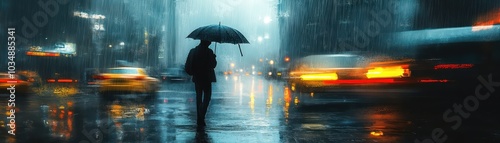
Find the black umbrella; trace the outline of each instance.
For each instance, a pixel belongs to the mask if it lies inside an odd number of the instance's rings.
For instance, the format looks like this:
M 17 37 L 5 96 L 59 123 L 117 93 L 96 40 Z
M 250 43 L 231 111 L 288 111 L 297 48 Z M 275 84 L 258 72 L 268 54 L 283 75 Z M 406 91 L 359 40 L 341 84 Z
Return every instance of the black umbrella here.
M 247 39 L 237 30 L 233 28 L 227 26 L 221 25 L 219 22 L 219 25 L 211 25 L 200 27 L 191 32 L 187 37 L 188 38 L 211 41 L 221 43 L 226 43 L 237 44 L 239 48 L 241 56 L 243 56 L 240 45 L 238 44 L 243 43 L 249 43 Z

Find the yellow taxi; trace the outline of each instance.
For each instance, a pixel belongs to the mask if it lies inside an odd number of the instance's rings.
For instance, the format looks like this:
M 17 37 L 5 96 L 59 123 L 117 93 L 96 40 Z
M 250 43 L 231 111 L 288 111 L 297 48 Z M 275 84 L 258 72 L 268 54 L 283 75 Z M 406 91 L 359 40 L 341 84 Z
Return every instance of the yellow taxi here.
M 141 68 L 131 67 L 120 67 L 116 68 L 110 68 L 104 73 L 100 74 L 97 78 L 99 82 L 100 87 L 99 88 L 100 93 L 115 92 L 121 92 L 144 93 L 155 93 L 159 90 L 160 82 L 158 79 L 148 76 L 145 70 Z

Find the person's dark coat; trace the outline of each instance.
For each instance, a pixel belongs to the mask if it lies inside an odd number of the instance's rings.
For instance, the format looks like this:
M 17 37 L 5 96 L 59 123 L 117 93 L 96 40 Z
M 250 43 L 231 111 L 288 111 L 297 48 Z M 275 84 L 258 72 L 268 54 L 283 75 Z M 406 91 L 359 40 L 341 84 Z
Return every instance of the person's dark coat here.
M 185 65 L 185 69 L 187 73 L 193 76 L 192 81 L 195 82 L 216 82 L 216 80 L 214 68 L 215 68 L 217 64 L 216 60 L 216 56 L 212 50 L 207 47 L 196 46 L 198 47 L 191 49 L 187 58 Z

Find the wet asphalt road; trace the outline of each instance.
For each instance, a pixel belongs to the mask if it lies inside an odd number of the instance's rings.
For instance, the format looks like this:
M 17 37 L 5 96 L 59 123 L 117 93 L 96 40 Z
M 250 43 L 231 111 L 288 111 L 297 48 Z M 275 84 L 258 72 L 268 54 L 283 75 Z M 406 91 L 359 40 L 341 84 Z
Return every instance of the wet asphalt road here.
M 202 131 L 196 131 L 196 118 L 194 86 L 191 82 L 164 83 L 156 98 L 152 99 L 145 98 L 141 95 L 123 94 L 109 99 L 85 90 L 79 94 L 68 96 L 48 95 L 16 95 L 16 136 L 8 135 L 7 117 L 10 113 L 3 114 L 0 141 L 9 143 L 20 142 L 60 142 L 83 143 L 114 142 L 230 142 L 292 142 L 350 142 L 354 143 L 375 142 L 485 142 L 500 142 L 500 117 L 498 93 L 493 92 L 489 98 L 475 102 L 466 96 L 474 93 L 474 88 L 451 93 L 429 92 L 425 93 L 408 90 L 375 89 L 365 90 L 361 89 L 322 93 L 294 93 L 282 82 L 265 80 L 259 77 L 246 76 L 237 78 L 233 77 L 218 77 L 218 82 L 213 85 L 213 95 L 207 116 L 207 127 Z M 470 103 L 478 103 L 475 110 L 447 114 L 447 121 L 443 116 L 448 109 L 454 109 L 454 104 L 463 104 L 464 100 Z M 8 95 L 1 95 L 0 104 L 6 112 Z

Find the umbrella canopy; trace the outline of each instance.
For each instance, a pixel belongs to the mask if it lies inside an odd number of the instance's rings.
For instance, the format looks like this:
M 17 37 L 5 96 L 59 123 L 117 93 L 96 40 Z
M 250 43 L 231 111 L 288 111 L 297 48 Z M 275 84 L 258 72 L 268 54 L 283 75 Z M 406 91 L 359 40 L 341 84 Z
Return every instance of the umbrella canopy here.
M 221 25 L 219 22 L 219 25 L 210 25 L 202 27 L 200 27 L 191 32 L 187 37 L 187 38 L 191 38 L 200 40 L 204 40 L 216 42 L 221 43 L 227 43 L 238 44 L 239 49 L 240 51 L 241 56 L 243 56 L 240 45 L 239 44 L 241 43 L 249 43 L 247 39 L 237 30 L 233 28 L 227 26 Z
M 245 43 L 249 43 L 247 39 L 237 30 L 233 28 L 218 24 L 220 25 L 211 25 L 200 27 L 190 33 L 187 37 L 187 38 L 191 38 L 200 40 L 204 40 L 216 42 L 221 43 L 229 43 L 236 44 Z

